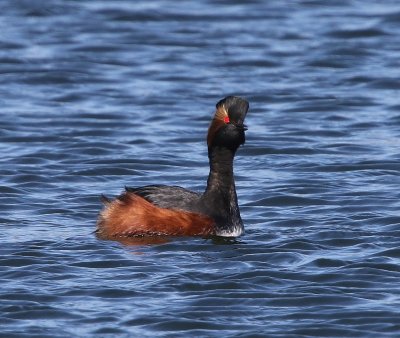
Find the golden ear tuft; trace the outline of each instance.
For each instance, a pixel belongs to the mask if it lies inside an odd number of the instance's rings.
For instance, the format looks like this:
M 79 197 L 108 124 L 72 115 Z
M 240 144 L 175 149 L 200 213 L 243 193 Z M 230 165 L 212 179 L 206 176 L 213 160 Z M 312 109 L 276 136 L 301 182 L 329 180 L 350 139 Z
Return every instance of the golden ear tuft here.
M 229 120 L 228 114 L 226 110 L 224 105 L 220 105 L 217 109 L 213 118 L 221 121 L 225 121 L 227 117 Z
M 224 125 L 229 122 L 229 117 L 224 105 L 220 105 L 219 107 L 218 105 L 213 119 L 209 127 L 207 137 L 207 143 L 209 147 L 211 146 L 212 142 L 217 131 Z

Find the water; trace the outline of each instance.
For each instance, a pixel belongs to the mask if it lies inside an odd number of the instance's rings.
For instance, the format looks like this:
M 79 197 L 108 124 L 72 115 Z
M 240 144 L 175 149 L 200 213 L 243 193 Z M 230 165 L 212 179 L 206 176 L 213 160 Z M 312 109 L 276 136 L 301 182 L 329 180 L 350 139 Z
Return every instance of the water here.
M 400 330 L 400 190 L 400 92 L 400 6 L 398 1 L 242 1 L 198 2 L 152 1 L 1 1 L 0 40 L 0 152 L 1 337 L 114 337 L 398 337 Z M 125 185 L 174 184 L 202 191 L 208 171 L 205 134 L 216 101 L 229 94 L 244 95 L 250 102 L 246 145 L 239 151 L 235 164 L 238 194 L 247 234 L 235 241 L 216 241 L 192 238 L 180 238 L 150 243 L 124 243 L 98 240 L 93 233 L 100 205 L 99 194 L 117 195 Z

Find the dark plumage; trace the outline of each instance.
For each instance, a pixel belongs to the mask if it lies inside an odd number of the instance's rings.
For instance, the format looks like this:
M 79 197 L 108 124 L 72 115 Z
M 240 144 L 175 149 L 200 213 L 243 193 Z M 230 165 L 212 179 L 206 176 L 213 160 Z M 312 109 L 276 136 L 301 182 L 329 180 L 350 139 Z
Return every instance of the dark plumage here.
M 148 201 L 159 207 L 164 208 L 173 208 L 185 210 L 190 211 L 195 211 L 190 207 L 196 205 L 199 201 L 201 197 L 201 194 L 186 189 L 178 186 L 156 185 L 145 186 L 136 188 L 128 187 L 125 188 L 126 192 L 133 193 L 142 197 Z

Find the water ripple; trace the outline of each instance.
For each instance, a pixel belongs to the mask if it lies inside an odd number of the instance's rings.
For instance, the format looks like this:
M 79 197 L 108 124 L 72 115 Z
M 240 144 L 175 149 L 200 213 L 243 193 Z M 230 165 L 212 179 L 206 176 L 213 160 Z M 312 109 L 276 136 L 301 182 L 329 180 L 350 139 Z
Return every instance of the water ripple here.
M 1 337 L 131 336 L 260 337 L 397 337 L 399 330 L 399 256 L 399 130 L 400 118 L 398 58 L 400 7 L 394 0 L 383 3 L 343 0 L 328 4 L 324 1 L 275 2 L 226 0 L 211 4 L 207 0 L 185 4 L 168 1 L 49 1 L 45 3 L 21 0 L 0 3 L 0 75 L 1 111 L 0 134 L 1 165 L 0 172 L 1 248 L 0 265 L 2 289 L 0 307 Z M 98 240 L 94 233 L 96 218 L 101 207 L 100 194 L 117 195 L 125 185 L 176 184 L 202 192 L 207 181 L 208 163 L 205 134 L 215 102 L 227 94 L 243 95 L 251 102 L 245 146 L 239 150 L 235 165 L 236 187 L 247 234 L 235 240 L 179 238 L 143 238 L 114 242 Z

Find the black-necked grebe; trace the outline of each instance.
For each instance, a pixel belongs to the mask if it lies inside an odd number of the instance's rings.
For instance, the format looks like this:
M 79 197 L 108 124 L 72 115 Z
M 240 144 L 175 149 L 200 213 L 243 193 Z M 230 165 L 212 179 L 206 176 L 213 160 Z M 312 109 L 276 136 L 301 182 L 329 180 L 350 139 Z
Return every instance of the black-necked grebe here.
M 245 141 L 245 132 L 246 128 L 243 123 L 249 107 L 248 102 L 240 97 L 228 96 L 217 103 L 215 113 L 208 130 L 207 140 L 210 171 L 207 182 L 207 186 L 203 194 L 190 191 L 177 186 L 152 185 L 136 188 L 126 188 L 124 192 L 113 201 L 104 198 L 105 207 L 100 214 L 97 225 L 97 234 L 102 238 L 112 239 L 118 237 L 141 236 L 215 236 L 235 237 L 241 235 L 244 230 L 239 210 L 233 172 L 233 161 L 236 151 Z

